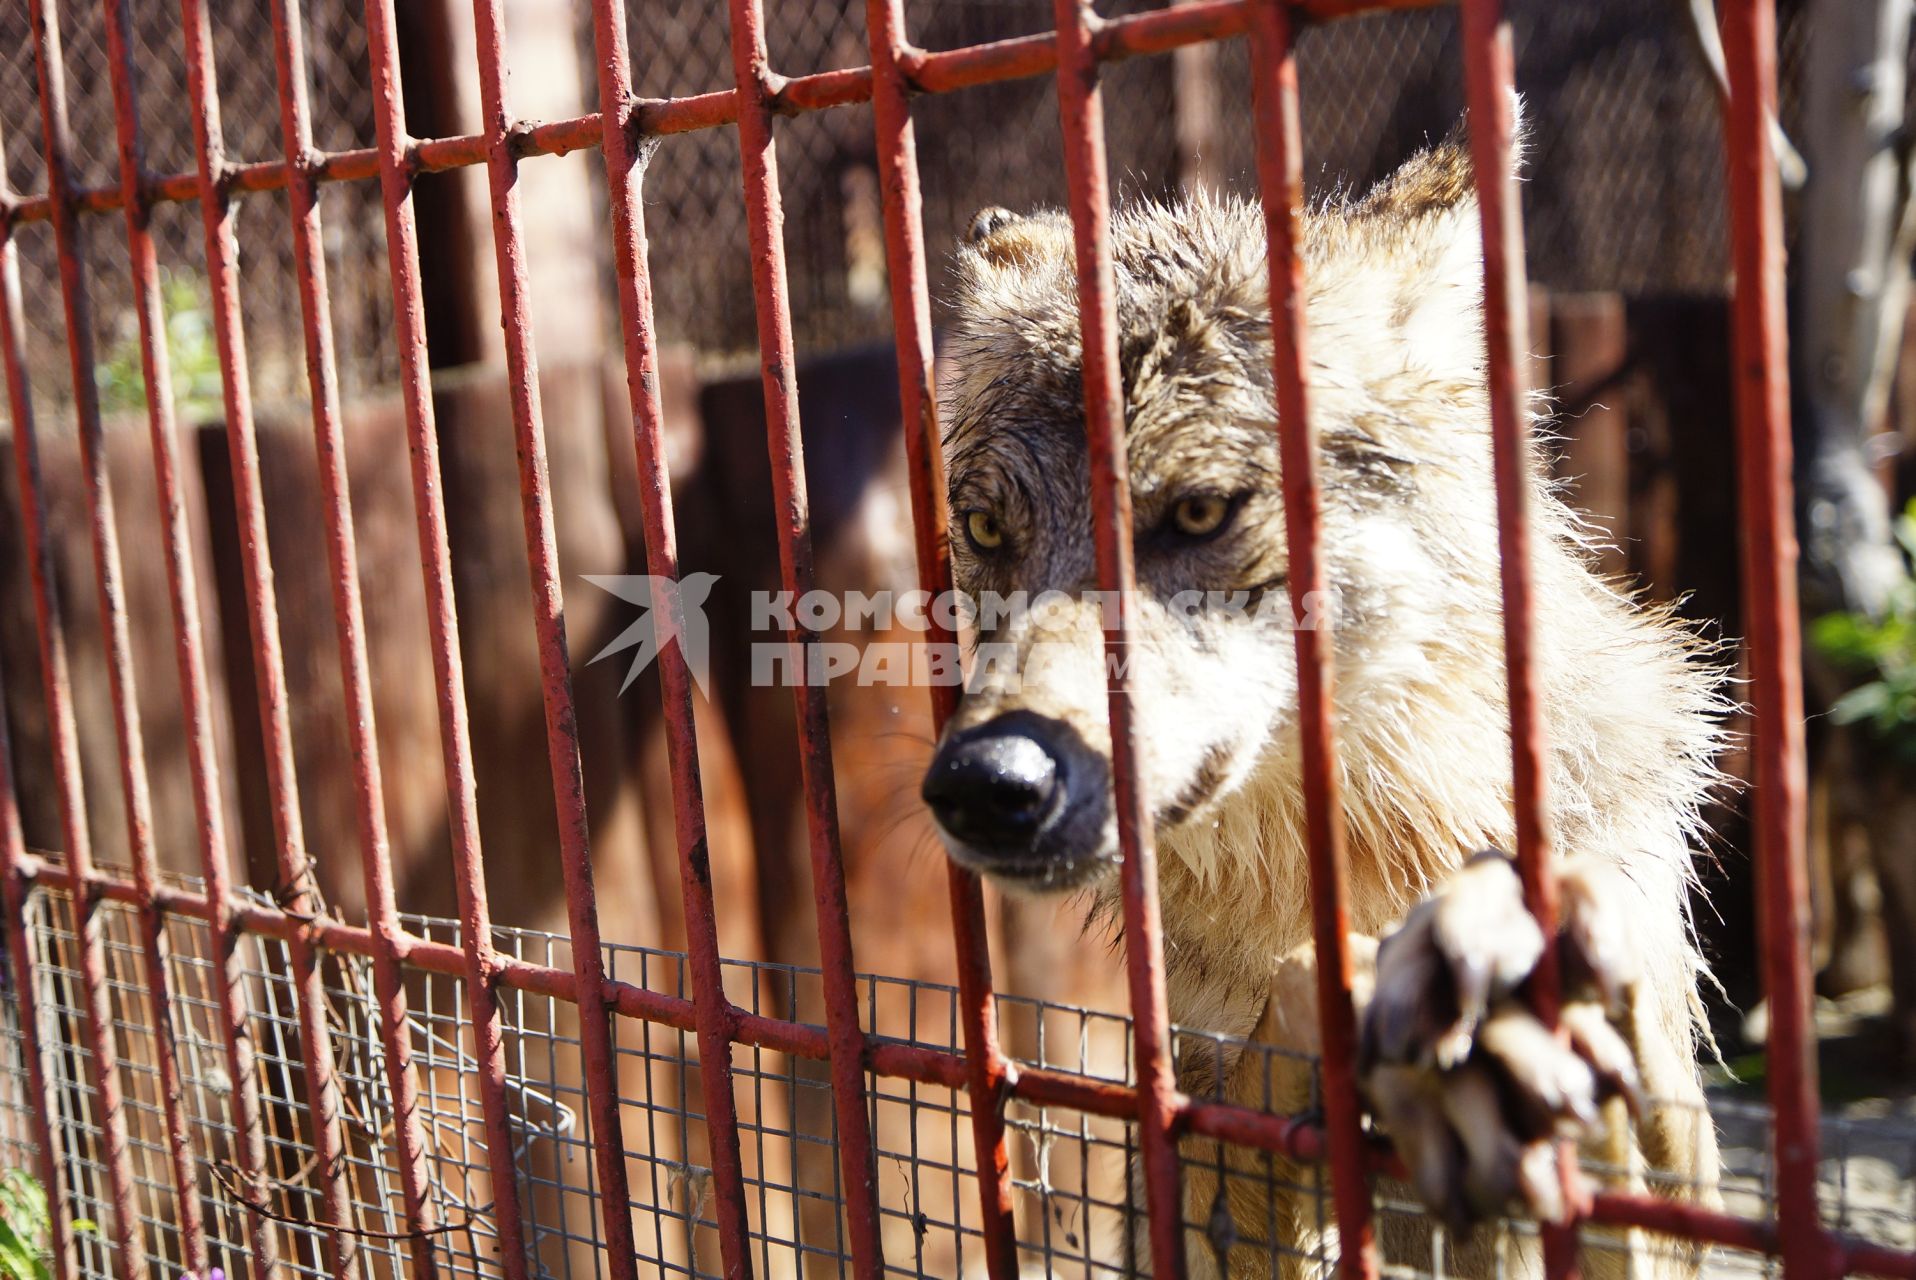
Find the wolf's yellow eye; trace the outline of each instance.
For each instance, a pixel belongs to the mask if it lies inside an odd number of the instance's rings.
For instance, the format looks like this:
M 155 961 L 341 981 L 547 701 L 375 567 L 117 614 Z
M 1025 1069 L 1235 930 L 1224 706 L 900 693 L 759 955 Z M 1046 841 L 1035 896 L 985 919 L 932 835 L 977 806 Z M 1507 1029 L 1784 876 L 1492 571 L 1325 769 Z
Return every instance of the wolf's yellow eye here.
M 992 551 L 1002 547 L 1004 540 L 1004 532 L 996 517 L 988 511 L 975 510 L 965 514 L 965 530 L 967 538 L 974 548 L 981 551 Z
M 1173 509 L 1173 523 L 1179 532 L 1189 537 L 1206 537 L 1221 531 L 1232 512 L 1233 505 L 1229 499 L 1220 495 L 1208 494 L 1184 498 Z

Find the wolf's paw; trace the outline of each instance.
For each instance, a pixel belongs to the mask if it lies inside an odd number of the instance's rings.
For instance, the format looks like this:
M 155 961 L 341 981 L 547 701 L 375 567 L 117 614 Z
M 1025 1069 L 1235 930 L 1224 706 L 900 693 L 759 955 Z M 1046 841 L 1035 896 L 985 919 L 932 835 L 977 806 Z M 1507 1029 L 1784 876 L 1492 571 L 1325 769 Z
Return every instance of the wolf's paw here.
M 1378 951 L 1375 993 L 1363 1014 L 1361 1061 L 1364 1085 L 1377 1118 L 1396 1144 L 1419 1196 L 1450 1228 L 1462 1234 L 1480 1220 L 1515 1210 L 1553 1221 L 1563 1221 L 1569 1208 L 1558 1172 L 1555 1139 L 1576 1136 L 1597 1122 L 1600 1103 L 1620 1093 L 1635 1107 L 1639 1085 L 1633 1052 L 1610 1018 L 1623 1012 L 1639 973 L 1618 871 L 1606 864 L 1577 859 L 1558 870 L 1562 1037 L 1552 1035 L 1529 1011 L 1518 992 L 1541 958 L 1546 940 L 1524 903 L 1514 864 L 1498 853 L 1472 858 L 1444 887 L 1417 906 Z

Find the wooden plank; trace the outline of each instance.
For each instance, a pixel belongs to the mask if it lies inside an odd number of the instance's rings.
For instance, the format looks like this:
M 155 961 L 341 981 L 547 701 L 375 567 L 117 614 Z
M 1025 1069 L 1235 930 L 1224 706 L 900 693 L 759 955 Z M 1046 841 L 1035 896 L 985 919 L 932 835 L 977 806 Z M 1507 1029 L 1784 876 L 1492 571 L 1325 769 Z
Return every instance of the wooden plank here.
M 1554 367 L 1558 395 L 1564 408 L 1559 424 L 1563 444 L 1556 463 L 1557 475 L 1567 483 L 1566 498 L 1601 531 L 1600 569 L 1608 575 L 1623 575 L 1629 567 L 1624 545 L 1630 536 L 1630 477 L 1628 390 L 1623 381 L 1628 353 L 1624 303 L 1613 293 L 1560 293 L 1553 296 L 1551 334 L 1557 354 Z

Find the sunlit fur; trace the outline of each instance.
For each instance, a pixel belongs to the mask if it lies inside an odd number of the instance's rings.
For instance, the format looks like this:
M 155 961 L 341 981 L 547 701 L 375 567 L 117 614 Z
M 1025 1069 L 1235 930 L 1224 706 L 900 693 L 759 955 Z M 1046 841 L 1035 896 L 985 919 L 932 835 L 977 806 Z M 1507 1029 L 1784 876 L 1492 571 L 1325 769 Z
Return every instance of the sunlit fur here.
M 1349 844 L 1351 927 L 1376 939 L 1475 849 L 1514 847 L 1509 736 L 1482 322 L 1480 233 L 1466 149 L 1449 142 L 1417 156 L 1374 191 L 1321 204 L 1305 217 L 1309 386 L 1323 485 L 1323 545 L 1337 597 L 1335 719 Z M 1279 491 L 1263 211 L 1249 202 L 1199 197 L 1172 205 L 1134 204 L 1114 217 L 1112 233 L 1138 577 L 1145 594 L 1132 686 L 1157 841 L 1173 1019 L 1189 1027 L 1314 1043 L 1309 1012 L 1268 1008 L 1273 996 L 1310 1001 L 1312 984 L 1290 976 L 1311 926 L 1297 738 L 1294 636 L 1282 622 L 1214 610 L 1184 620 L 1164 604 L 1179 590 L 1285 591 L 1286 533 Z M 1651 982 L 1634 1031 L 1650 1092 L 1695 1105 L 1700 962 L 1686 915 L 1702 806 L 1717 783 L 1723 677 L 1700 640 L 1664 608 L 1643 604 L 1593 570 L 1589 530 L 1557 495 L 1538 456 L 1530 466 L 1538 668 L 1549 735 L 1548 795 L 1560 852 L 1613 858 L 1642 897 L 1635 916 Z M 1072 232 L 1064 214 L 982 215 L 956 258 L 955 320 L 942 363 L 956 570 L 964 588 L 1077 592 L 1095 587 Z M 989 676 L 973 683 L 955 723 L 972 725 L 1019 706 L 1063 718 L 1100 749 L 1109 745 L 1098 621 L 1088 608 L 1010 625 L 985 638 L 1045 657 L 1019 687 Z M 1712 1177 L 1714 1138 L 1679 1111 L 1665 1109 L 1640 1126 L 1639 1147 L 1652 1166 Z M 1187 547 L 1157 532 L 1178 498 L 1198 491 L 1244 496 L 1234 524 L 1217 540 Z M 966 545 L 964 512 L 993 511 L 1008 544 L 987 555 Z M 1115 920 L 1115 876 L 1094 883 L 1100 910 Z

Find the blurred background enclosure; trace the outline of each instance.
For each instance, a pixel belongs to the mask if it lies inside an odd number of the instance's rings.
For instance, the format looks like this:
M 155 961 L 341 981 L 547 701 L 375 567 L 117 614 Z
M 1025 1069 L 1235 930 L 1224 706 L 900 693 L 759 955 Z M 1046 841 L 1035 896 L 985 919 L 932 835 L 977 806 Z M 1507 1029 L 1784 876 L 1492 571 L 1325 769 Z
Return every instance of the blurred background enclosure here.
M 1524 198 L 1539 383 L 1561 407 L 1557 466 L 1575 500 L 1612 536 L 1606 563 L 1726 637 L 1737 636 L 1721 126 L 1684 6 L 1665 0 L 1511 0 L 1531 140 Z M 727 955 L 807 964 L 816 952 L 789 692 L 747 680 L 746 593 L 777 583 L 736 133 L 714 129 L 661 139 L 644 178 L 645 211 L 686 571 L 714 571 L 714 687 L 699 709 L 722 942 Z M 631 618 L 580 576 L 639 571 L 642 543 L 616 322 L 602 161 L 595 151 L 525 161 L 521 180 L 600 896 L 609 940 L 682 947 L 657 696 L 648 677 L 621 698 L 622 659 L 587 663 Z M 501 924 L 564 928 L 483 171 L 422 175 L 417 186 L 427 315 L 493 903 Z M 910 556 L 873 125 L 862 103 L 779 122 L 779 164 L 821 585 L 865 589 L 910 585 Z M 391 825 L 403 910 L 452 915 L 444 794 L 400 412 L 381 204 L 373 182 L 321 186 L 335 336 L 349 409 L 347 427 Z M 327 591 L 285 193 L 238 198 L 245 329 L 263 456 L 308 834 L 325 892 L 349 916 L 362 911 L 335 641 Z M 923 690 L 845 685 L 832 690 L 839 790 L 861 970 L 949 979 L 945 879 L 915 792 L 931 729 Z M 153 212 L 183 424 L 194 428 L 193 522 L 202 541 L 229 804 L 258 888 L 275 880 L 197 207 L 163 202 Z M 1299 42 L 1307 176 L 1319 199 L 1362 189 L 1457 120 L 1463 99 L 1456 13 L 1443 8 L 1318 26 Z M 123 229 L 117 218 L 88 218 L 88 264 L 163 862 L 182 872 L 194 864 L 194 829 L 155 520 Z M 1253 191 L 1247 52 L 1240 39 L 1112 66 L 1104 79 L 1112 172 L 1127 200 Z M 16 229 L 72 645 L 92 827 L 103 862 L 127 848 L 75 452 L 53 239 L 45 221 Z M 924 98 L 914 107 L 936 300 L 947 246 L 978 207 L 1060 205 L 1064 196 L 1055 90 L 1045 77 Z M 514 0 L 506 6 L 513 114 L 551 121 L 595 110 L 589 7 L 569 0 Z M 477 132 L 479 98 L 466 0 L 407 0 L 399 8 L 409 131 L 417 138 Z M 1005 990 L 1121 1008 L 1101 947 L 1079 939 L 1076 908 L 1001 902 L 995 938 Z M 59 842 L 22 552 L 0 546 L 0 640 L 30 843 Z M 266 0 L 213 0 L 228 155 L 246 163 L 283 158 Z M 722 90 L 733 82 L 723 5 L 630 3 L 638 92 L 659 98 Z M 359 0 L 308 0 L 316 144 L 334 153 L 373 144 L 372 104 Z M 193 169 L 178 8 L 167 0 L 130 0 L 149 173 Z M 1868 857 L 1841 839 L 1818 888 L 1833 993 L 1887 981 Z M 96 5 L 71 3 L 63 15 L 81 186 L 114 183 L 113 119 Z M 789 76 L 866 62 L 863 0 L 769 4 L 772 65 Z M 21 194 L 46 190 L 26 7 L 0 6 L 0 104 L 7 180 Z M 1714 909 L 1699 913 L 1733 1000 L 1753 989 L 1743 823 L 1733 807 L 1720 814 Z M 1050 0 L 907 0 L 913 42 L 935 50 L 1049 30 Z M 1808 22 L 1803 3 L 1783 4 L 1783 127 L 1795 135 Z M 1882 481 L 1896 491 L 1895 449 L 1880 448 Z M 1114 0 L 1101 13 L 1157 6 Z
M 1532 281 L 1555 290 L 1718 296 L 1725 286 L 1724 220 L 1714 93 L 1690 51 L 1685 14 L 1666 0 L 1612 0 L 1569 8 L 1524 0 L 1511 4 L 1532 139 L 1526 207 Z M 1305 33 L 1300 45 L 1307 179 L 1320 194 L 1365 185 L 1452 124 L 1463 108 L 1456 13 L 1441 8 L 1329 25 Z M 819 351 L 888 337 L 870 108 L 862 104 L 786 121 L 779 134 L 796 330 L 802 348 Z M 1246 46 L 1234 41 L 1112 67 L 1105 80 L 1112 171 L 1131 198 L 1166 197 L 1196 185 L 1248 196 L 1254 187 Z M 749 273 L 743 243 L 736 142 L 726 130 L 666 138 L 646 180 L 660 335 L 715 359 L 754 349 Z M 983 202 L 1019 208 L 1063 203 L 1056 102 L 1042 78 L 923 99 L 917 108 L 928 244 L 947 245 Z M 377 389 L 393 376 L 377 195 L 364 183 L 328 186 L 326 209 L 342 370 L 349 388 Z M 507 7 L 517 109 L 531 119 L 557 119 L 593 109 L 588 8 L 557 0 L 522 0 Z M 416 0 L 401 10 L 411 133 L 422 138 L 472 130 L 478 108 L 463 4 Z M 246 264 L 255 380 L 261 391 L 297 392 L 298 327 L 284 205 L 274 196 L 245 201 L 240 234 Z M 687 96 L 731 85 L 727 22 L 720 4 L 630 4 L 637 88 L 643 97 Z M 273 160 L 282 155 L 265 0 L 221 0 L 213 6 L 229 155 L 239 161 Z M 308 3 L 316 144 L 329 152 L 373 143 L 363 30 L 357 0 Z M 191 170 L 192 154 L 176 8 L 158 0 L 133 2 L 149 168 L 157 174 Z M 774 66 L 790 76 L 865 62 L 863 6 L 854 0 L 770 6 L 768 33 Z M 73 119 L 87 186 L 113 180 L 113 127 L 97 13 L 77 4 L 65 20 Z M 910 32 L 923 49 L 949 48 L 1049 30 L 1046 0 L 908 0 Z M 25 11 L 0 13 L 0 105 L 9 123 L 37 120 Z M 192 209 L 161 210 L 162 260 L 189 274 L 202 250 Z M 37 131 L 14 126 L 4 143 L 14 189 L 40 190 Z M 23 265 L 28 296 L 55 297 L 52 253 L 29 234 Z M 473 356 L 439 328 L 435 364 Z M 1801 43 L 1785 4 L 1785 85 Z M 115 272 L 103 271 L 102 319 L 114 317 Z M 1146 0 L 1099 4 L 1108 15 L 1161 7 Z M 427 222 L 427 240 L 465 240 L 457 227 Z M 486 251 L 484 241 L 428 247 L 429 254 Z M 577 213 L 603 220 L 601 200 Z

